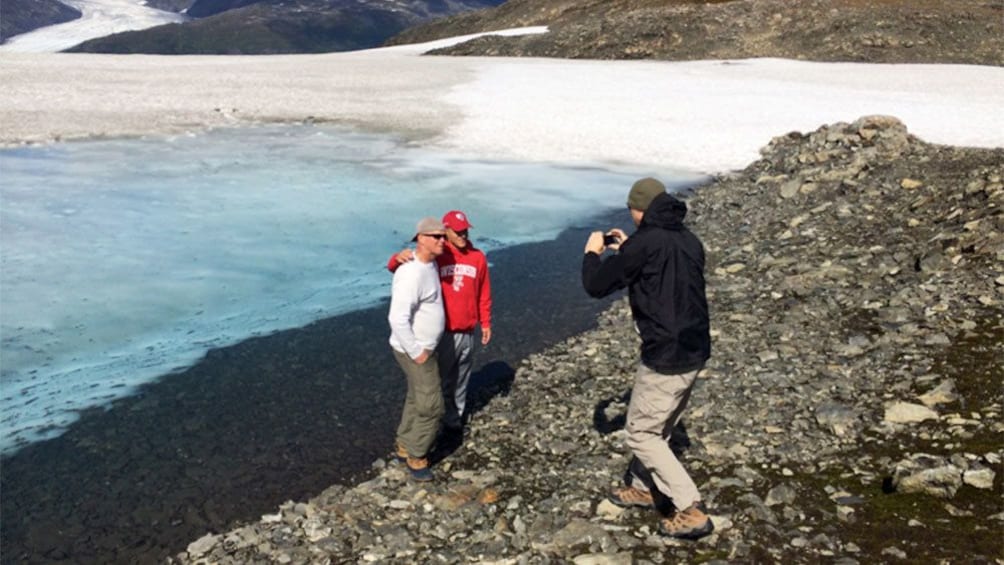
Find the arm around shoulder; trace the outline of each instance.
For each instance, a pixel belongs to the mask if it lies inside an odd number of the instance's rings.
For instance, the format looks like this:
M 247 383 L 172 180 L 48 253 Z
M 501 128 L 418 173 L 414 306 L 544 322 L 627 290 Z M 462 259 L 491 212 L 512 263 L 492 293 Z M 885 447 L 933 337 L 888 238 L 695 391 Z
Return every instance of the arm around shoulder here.
M 410 262 L 414 257 L 413 250 L 406 248 L 401 251 L 392 255 L 388 261 L 387 268 L 391 273 L 394 273 L 400 265 Z

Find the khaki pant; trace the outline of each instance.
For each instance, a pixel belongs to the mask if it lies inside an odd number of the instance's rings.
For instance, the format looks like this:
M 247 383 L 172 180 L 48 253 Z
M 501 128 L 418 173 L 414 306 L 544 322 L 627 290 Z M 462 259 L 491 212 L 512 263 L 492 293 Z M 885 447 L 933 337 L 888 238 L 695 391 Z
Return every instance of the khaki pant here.
M 677 375 L 667 375 L 656 372 L 642 364 L 637 371 L 627 415 L 627 445 L 646 468 L 651 470 L 653 482 L 660 492 L 671 498 L 675 506 L 682 511 L 701 498 L 697 487 L 670 448 L 665 433 L 671 433 L 673 427 L 679 420 L 691 394 L 699 370 Z M 642 481 L 632 481 L 637 488 Z
M 444 408 L 436 353 L 434 351 L 425 363 L 418 364 L 406 354 L 392 349 L 395 358 L 405 374 L 407 381 L 407 393 L 397 433 L 397 440 L 408 452 L 411 457 L 418 458 L 425 457 L 436 438 Z

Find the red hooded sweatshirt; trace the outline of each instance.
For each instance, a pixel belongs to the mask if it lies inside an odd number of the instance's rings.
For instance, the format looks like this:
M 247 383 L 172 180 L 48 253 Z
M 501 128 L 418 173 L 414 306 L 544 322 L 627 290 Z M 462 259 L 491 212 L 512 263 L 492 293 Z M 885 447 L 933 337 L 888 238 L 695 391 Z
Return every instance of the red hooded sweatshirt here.
M 466 248 L 460 250 L 447 240 L 444 243 L 444 253 L 435 259 L 437 264 L 441 281 L 446 321 L 446 332 L 470 332 L 479 322 L 483 330 L 491 327 L 491 289 L 487 261 L 484 253 L 477 249 L 469 242 Z M 399 265 L 396 254 L 390 257 L 387 267 L 393 273 Z

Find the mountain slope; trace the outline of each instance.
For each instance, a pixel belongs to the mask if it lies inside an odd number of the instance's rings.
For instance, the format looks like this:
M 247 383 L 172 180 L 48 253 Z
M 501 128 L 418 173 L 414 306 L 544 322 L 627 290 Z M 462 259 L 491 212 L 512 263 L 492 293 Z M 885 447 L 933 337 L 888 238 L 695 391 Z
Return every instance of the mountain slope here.
M 157 9 L 171 12 L 180 13 L 185 12 L 193 4 L 194 0 L 146 0 L 144 5 Z
M 85 42 L 69 50 L 75 52 L 175 54 L 249 54 L 310 53 L 353 50 L 378 46 L 390 36 L 427 19 L 495 5 L 499 0 L 410 0 L 405 2 L 390 0 L 369 0 L 363 3 L 344 0 L 195 0 L 186 14 L 197 19 L 181 24 L 171 24 L 143 30 L 117 34 Z
M 0 43 L 13 36 L 28 32 L 38 28 L 74 20 L 81 17 L 80 11 L 55 0 L 3 0 L 0 4 Z
M 497 29 L 535 25 L 549 25 L 549 34 L 514 37 L 488 36 L 436 52 L 440 54 L 563 57 L 567 58 L 692 60 L 772 57 L 826 61 L 860 61 L 890 63 L 952 63 L 1004 65 L 1004 1 L 995 0 L 800 0 L 795 8 L 790 0 L 723 0 L 703 2 L 695 0 L 511 0 L 494 9 L 456 16 L 414 27 L 391 39 L 387 44 L 410 43 Z

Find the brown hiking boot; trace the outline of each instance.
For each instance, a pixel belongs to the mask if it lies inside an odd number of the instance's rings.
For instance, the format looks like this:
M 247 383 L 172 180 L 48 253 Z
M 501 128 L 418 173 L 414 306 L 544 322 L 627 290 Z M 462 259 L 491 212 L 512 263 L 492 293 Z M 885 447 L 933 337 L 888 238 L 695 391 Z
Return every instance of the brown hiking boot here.
M 608 496 L 608 500 L 612 503 L 622 508 L 635 507 L 653 508 L 654 504 L 653 495 L 648 491 L 644 491 L 630 486 L 626 486 L 615 489 Z
M 428 458 L 415 458 L 408 456 L 406 462 L 409 471 L 413 479 L 420 482 L 425 482 L 432 481 L 434 477 L 428 465 Z
M 682 539 L 698 539 L 710 534 L 715 529 L 701 502 L 697 502 L 686 509 L 678 512 L 669 517 L 660 520 L 658 529 L 659 533 L 665 536 Z
M 394 455 L 397 461 L 402 463 L 406 462 L 409 456 L 407 451 L 401 443 L 397 441 L 395 448 L 395 453 Z

